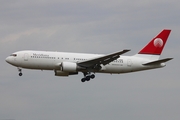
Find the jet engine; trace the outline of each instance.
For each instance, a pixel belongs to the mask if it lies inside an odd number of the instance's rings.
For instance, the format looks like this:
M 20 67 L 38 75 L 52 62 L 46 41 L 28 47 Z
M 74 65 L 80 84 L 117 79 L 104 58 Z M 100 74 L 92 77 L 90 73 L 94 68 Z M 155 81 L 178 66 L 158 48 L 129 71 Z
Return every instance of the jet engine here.
M 61 67 L 60 70 L 64 72 L 76 72 L 77 70 L 77 64 L 72 62 L 62 62 L 60 66 Z

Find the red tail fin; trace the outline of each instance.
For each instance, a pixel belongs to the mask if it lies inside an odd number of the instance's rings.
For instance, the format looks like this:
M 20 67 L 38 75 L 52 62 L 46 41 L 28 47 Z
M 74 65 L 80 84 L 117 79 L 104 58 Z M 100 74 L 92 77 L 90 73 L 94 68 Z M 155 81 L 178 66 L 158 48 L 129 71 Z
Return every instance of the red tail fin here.
M 165 45 L 169 35 L 171 31 L 171 30 L 164 29 L 164 30 L 160 33 L 146 45 L 138 54 L 149 54 L 160 55 Z

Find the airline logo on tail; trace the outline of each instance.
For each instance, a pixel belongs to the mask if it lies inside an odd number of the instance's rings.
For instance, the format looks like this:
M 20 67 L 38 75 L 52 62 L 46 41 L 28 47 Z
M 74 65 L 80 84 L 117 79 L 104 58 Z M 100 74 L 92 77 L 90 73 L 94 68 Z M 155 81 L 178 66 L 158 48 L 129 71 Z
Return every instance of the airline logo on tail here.
M 160 47 L 160 49 L 163 45 L 163 40 L 160 38 L 156 38 L 154 41 L 154 46 L 156 47 Z
M 160 55 L 165 45 L 169 35 L 171 31 L 171 30 L 164 29 L 161 33 L 160 33 L 146 45 L 138 54 L 149 54 L 156 55 Z

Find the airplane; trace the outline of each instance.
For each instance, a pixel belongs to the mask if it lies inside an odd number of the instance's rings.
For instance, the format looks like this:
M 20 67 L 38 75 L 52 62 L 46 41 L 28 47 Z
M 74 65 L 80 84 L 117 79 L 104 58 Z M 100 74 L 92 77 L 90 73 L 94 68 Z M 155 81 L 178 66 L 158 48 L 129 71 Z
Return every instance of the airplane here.
M 116 74 L 127 73 L 146 70 L 165 67 L 167 65 L 164 63 L 174 58 L 171 58 L 159 59 L 163 49 L 165 45 L 171 30 L 167 29 L 164 29 L 143 48 L 136 54 L 131 56 L 123 56 L 122 54 L 126 53 L 126 52 L 130 51 L 129 49 L 125 49 L 120 51 L 105 55 L 103 54 L 94 54 L 76 53 L 60 52 L 42 51 L 26 50 L 20 51 L 13 53 L 5 59 L 6 62 L 12 65 L 17 67 L 19 71 L 19 76 L 22 76 L 22 68 L 28 69 L 45 70 L 54 70 L 55 76 L 63 76 L 76 75 L 80 72 L 82 72 L 84 76 L 81 80 L 83 82 L 88 81 L 95 78 L 95 73 L 103 73 Z

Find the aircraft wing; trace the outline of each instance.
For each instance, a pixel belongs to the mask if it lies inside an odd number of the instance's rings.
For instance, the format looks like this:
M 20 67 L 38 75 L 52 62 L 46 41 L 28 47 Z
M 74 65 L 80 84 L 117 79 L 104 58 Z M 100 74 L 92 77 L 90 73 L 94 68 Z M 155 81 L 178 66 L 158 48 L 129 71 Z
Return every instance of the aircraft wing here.
M 81 62 L 77 63 L 79 66 L 89 68 L 94 68 L 101 65 L 101 64 L 105 65 L 108 64 L 113 61 L 120 57 L 120 55 L 121 55 L 131 50 L 126 49 L 124 50 L 110 54 L 95 58 L 91 59 Z

